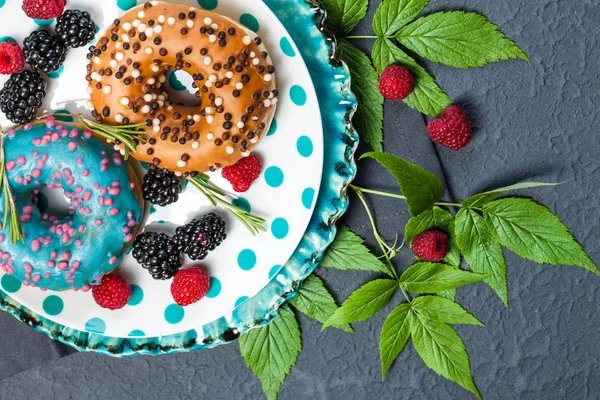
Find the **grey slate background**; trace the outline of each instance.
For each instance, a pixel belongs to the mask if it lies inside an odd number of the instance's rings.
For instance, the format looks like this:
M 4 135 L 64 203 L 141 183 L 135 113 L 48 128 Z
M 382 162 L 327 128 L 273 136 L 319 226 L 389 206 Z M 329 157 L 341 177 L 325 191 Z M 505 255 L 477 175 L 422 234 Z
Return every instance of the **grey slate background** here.
M 459 70 L 427 63 L 440 85 L 460 104 L 465 105 L 478 126 L 472 145 L 458 153 L 435 147 L 427 140 L 422 116 L 401 104 L 386 103 L 386 149 L 445 176 L 450 199 L 460 200 L 477 191 L 527 179 L 568 182 L 559 187 L 537 189 L 523 194 L 532 196 L 559 214 L 598 264 L 600 260 L 598 188 L 600 184 L 598 125 L 599 121 L 600 4 L 595 0 L 432 0 L 426 11 L 460 9 L 484 13 L 525 50 L 532 62 L 508 61 L 475 70 Z M 469 351 L 475 380 L 485 399 L 571 399 L 600 398 L 600 346 L 597 339 L 600 328 L 600 278 L 578 268 L 539 266 L 507 253 L 510 308 L 506 309 L 488 287 L 479 283 L 460 290 L 458 300 L 485 323 L 487 327 L 457 327 Z M 147 399 L 192 398 L 196 399 L 261 398 L 260 384 L 246 368 L 235 344 L 206 351 L 157 358 L 139 357 L 125 361 L 81 352 L 22 372 L 0 381 L 0 399 L 34 398 Z M 300 316 L 304 347 L 296 366 L 282 388 L 281 399 L 377 399 L 400 398 L 423 399 L 469 399 L 468 392 L 428 371 L 409 344 L 388 375 L 386 382 L 381 382 L 378 354 L 378 337 L 386 312 L 382 312 L 368 322 L 355 324 L 355 336 L 330 329 L 320 334 L 320 324 Z M 2 317 L 1 341 L 36 343 L 14 357 L 17 369 L 29 368 L 32 363 L 62 356 L 64 350 L 45 343 L 45 337 Z M 372 199 L 382 231 L 389 238 L 400 232 L 408 216 L 404 204 L 394 200 Z M 371 278 L 364 274 L 333 271 L 319 271 L 340 300 Z M 357 183 L 374 188 L 391 189 L 396 186 L 380 168 L 364 164 Z M 367 238 L 370 230 L 360 205 L 356 201 L 344 221 Z M 370 16 L 357 29 L 356 34 L 370 34 Z M 406 267 L 409 260 L 406 253 L 400 267 Z M 373 0 L 370 8 L 372 14 L 378 1 Z M 358 44 L 368 50 L 369 41 Z

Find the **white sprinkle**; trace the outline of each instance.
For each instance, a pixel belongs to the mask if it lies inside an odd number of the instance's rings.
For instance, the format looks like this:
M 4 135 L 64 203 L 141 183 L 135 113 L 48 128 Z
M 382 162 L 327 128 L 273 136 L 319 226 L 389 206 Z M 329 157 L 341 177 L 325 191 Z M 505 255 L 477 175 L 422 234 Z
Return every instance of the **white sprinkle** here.
M 214 123 L 214 117 L 212 115 L 208 115 L 206 118 L 207 123 L 211 124 Z
M 120 101 L 121 105 L 125 106 L 129 105 L 130 102 L 128 98 L 126 97 L 122 97 Z
M 122 61 L 124 58 L 124 53 L 120 52 L 117 52 L 115 56 L 115 59 L 118 61 Z
M 245 36 L 242 40 L 243 44 L 246 45 L 250 45 L 252 41 L 250 37 L 251 36 Z
M 207 133 L 206 138 L 208 140 L 213 140 L 214 136 L 214 134 L 212 133 Z
M 145 49 L 145 53 L 149 55 L 153 53 L 153 49 L 152 47 L 148 47 Z
M 209 38 L 209 42 L 213 43 L 216 42 L 217 38 L 217 36 L 213 34 L 214 35 L 210 35 Z
M 172 26 L 173 25 L 174 25 L 176 21 L 175 18 L 171 17 L 167 20 L 168 25 Z
M 131 73 L 132 78 L 134 78 L 134 79 L 140 76 L 140 71 L 136 69 L 134 69 Z
M 271 100 L 271 104 L 274 105 L 278 103 L 278 98 L 274 98 Z
M 119 65 L 118 64 L 116 60 L 111 60 L 109 63 L 110 67 L 115 68 Z
M 208 66 L 212 63 L 212 58 L 209 56 L 208 56 L 204 58 L 204 63 L 207 67 Z
M 196 8 L 192 6 L 191 8 L 190 6 L 190 11 L 195 11 L 196 9 Z
M 152 94 L 152 99 L 155 100 L 156 100 L 158 96 L 156 95 L 158 94 Z
M 153 36 L 154 32 L 154 29 L 152 27 L 148 27 L 145 31 L 145 35 L 146 33 L 147 37 L 149 37 Z
M 160 15 L 157 19 L 160 24 L 161 22 L 161 24 L 165 22 L 165 20 L 166 20 L 164 15 Z
M 91 75 L 90 75 L 93 80 L 97 81 L 99 76 L 101 76 L 96 72 L 92 72 Z
M 228 154 L 232 154 L 234 152 L 234 148 L 232 146 L 228 146 L 226 147 L 226 151 Z
M 140 25 L 141 21 L 137 19 L 132 22 L 132 26 L 137 28 Z
M 100 64 L 101 62 L 100 58 L 99 57 L 95 57 L 94 59 L 94 63 L 96 64 Z
M 213 113 L 213 111 L 212 107 L 208 106 L 207 106 L 204 111 L 205 111 L 205 113 L 209 115 Z
M 204 20 L 204 24 L 207 25 L 211 25 L 213 21 L 212 20 L 210 17 L 206 17 Z
M 159 2 L 157 1 L 151 1 L 151 3 L 153 6 L 157 6 Z
M 218 25 L 215 23 L 214 22 L 211 26 L 211 28 L 215 29 L 214 30 L 218 29 Z
M 159 82 L 162 83 L 164 83 L 166 81 L 166 77 L 163 75 L 162 74 L 159 78 Z
M 129 38 L 128 34 L 123 34 L 122 36 L 122 40 L 126 43 L 130 43 L 130 36 Z
M 244 128 L 244 123 L 241 121 L 240 120 L 237 124 L 237 127 L 240 129 Z
M 151 78 L 147 80 L 147 84 L 152 85 L 154 85 L 156 81 L 155 78 Z
M 259 117 L 257 116 L 253 116 L 252 119 L 254 121 L 258 121 Z
M 211 74 L 209 77 L 209 81 L 214 82 L 218 81 L 217 80 L 217 78 L 216 74 Z
M 177 162 L 177 166 L 181 168 L 185 167 L 188 164 L 185 161 L 181 160 L 180 160 Z
M 266 82 L 270 82 L 272 79 L 272 75 L 270 74 L 266 74 L 265 76 L 264 74 L 264 79 Z
M 236 89 L 240 90 L 243 89 L 244 86 L 243 83 L 239 82 L 236 85 Z
M 162 94 L 158 96 L 159 101 L 160 100 L 164 100 L 163 101 L 166 99 L 165 95 Z
M 160 70 L 159 66 L 155 65 L 153 65 L 152 64 L 151 69 L 154 72 L 158 72 Z
M 251 59 L 252 58 L 255 58 L 256 56 L 256 54 L 253 50 L 250 54 Z
M 193 28 L 194 26 L 194 22 L 192 20 L 188 20 L 186 23 L 186 26 L 189 28 Z
M 194 149 L 198 149 L 199 147 L 199 142 L 197 141 L 193 141 L 191 147 Z
M 132 27 L 131 23 L 127 22 L 122 25 L 122 26 L 124 30 L 129 31 Z
M 93 107 L 93 104 L 89 99 L 86 103 L 87 106 L 91 108 Z
M 253 144 L 257 143 L 258 141 L 258 140 L 256 137 L 252 139 L 249 141 Z
M 115 117 L 114 116 L 116 122 L 121 123 L 123 120 L 123 115 L 119 114 L 116 114 Z
M 154 31 L 156 34 L 160 34 L 162 31 L 163 30 L 162 25 L 158 25 L 154 27 Z
M 199 122 L 201 118 L 200 119 L 200 115 L 196 114 L 194 114 L 193 117 L 192 117 L 195 122 Z
M 181 172 L 177 171 L 176 173 L 175 171 L 175 175 L 179 177 L 183 175 Z
M 143 24 L 139 24 L 137 28 L 139 32 L 144 32 L 146 30 L 147 26 L 148 25 L 146 25 L 142 23 Z
M 106 94 L 110 94 L 112 91 L 112 87 L 109 85 L 105 85 L 103 88 L 103 92 Z
M 226 74 L 226 77 L 230 79 L 233 78 L 234 74 L 232 71 L 228 71 Z
M 167 109 L 168 111 L 172 111 L 173 109 L 173 107 L 172 106 L 168 106 Z
M 93 89 L 92 88 L 88 86 L 86 89 L 87 93 L 91 94 L 93 91 Z
M 159 125 L 155 125 L 153 128 L 153 131 L 157 133 L 160 132 L 160 127 Z
M 270 107 L 272 102 L 270 101 L 272 100 L 267 99 L 263 101 L 264 106 L 266 107 Z
M 215 100 L 215 104 L 216 106 L 220 106 L 223 105 L 223 99 L 221 97 L 217 97 Z
M 245 151 L 247 152 L 243 152 L 241 153 L 243 157 L 247 157 L 252 153 L 249 151 Z
M 192 115 L 188 114 L 186 117 L 187 121 L 188 120 L 192 119 Z
M 150 107 L 148 105 L 144 105 L 146 106 L 143 106 L 141 111 L 144 113 L 148 113 L 150 111 Z
M 145 15 L 144 11 L 140 11 L 137 13 L 137 17 L 141 19 L 145 16 Z
M 154 125 L 160 125 L 161 122 L 160 119 L 156 118 L 155 119 L 154 118 L 152 122 L 153 124 Z
M 252 65 L 256 65 L 255 66 L 259 64 L 260 62 L 261 61 L 257 58 L 254 58 L 252 61 Z
M 116 50 L 117 49 L 121 49 L 122 48 L 122 44 L 121 42 L 117 42 L 115 45 Z

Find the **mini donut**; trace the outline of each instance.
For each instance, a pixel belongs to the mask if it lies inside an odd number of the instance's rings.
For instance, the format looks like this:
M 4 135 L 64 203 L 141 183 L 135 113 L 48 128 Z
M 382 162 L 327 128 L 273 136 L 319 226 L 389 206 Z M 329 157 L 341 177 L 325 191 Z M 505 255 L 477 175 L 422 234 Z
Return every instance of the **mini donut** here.
M 13 193 L 25 241 L 14 244 L 10 241 L 8 227 L 0 226 L 0 266 L 4 272 L 22 281 L 24 285 L 57 291 L 86 289 L 104 275 L 117 267 L 129 243 L 133 238 L 142 214 L 139 186 L 131 179 L 132 171 L 122 159 L 120 154 L 92 135 L 91 131 L 83 131 L 67 125 L 57 125 L 52 117 L 44 123 L 10 132 L 4 142 L 5 167 L 8 180 Z M 69 203 L 70 215 L 60 220 L 41 212 L 36 205 L 39 192 L 44 187 L 62 189 Z M 4 204 L 0 201 L 0 216 L 5 216 Z
M 94 110 L 91 115 L 98 121 L 109 125 L 146 123 L 145 143 L 139 143 L 134 158 L 186 175 L 196 172 L 212 171 L 233 164 L 249 153 L 267 133 L 275 112 L 278 92 L 275 88 L 275 69 L 261 39 L 241 25 L 222 15 L 185 6 L 153 1 L 131 10 L 115 21 L 100 38 L 96 46 L 90 47 L 87 76 Z M 164 89 L 167 76 L 173 69 L 186 71 L 192 76 L 201 105 L 196 107 L 175 104 Z

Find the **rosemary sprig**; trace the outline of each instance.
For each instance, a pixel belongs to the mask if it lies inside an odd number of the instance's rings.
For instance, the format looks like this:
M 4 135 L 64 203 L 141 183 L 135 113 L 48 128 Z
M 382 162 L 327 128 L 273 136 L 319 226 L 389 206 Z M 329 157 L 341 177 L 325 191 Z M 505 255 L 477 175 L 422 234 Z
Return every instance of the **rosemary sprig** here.
M 24 238 L 20 222 L 20 220 L 6 173 L 4 154 L 4 133 L 1 126 L 0 129 L 0 184 L 2 187 L 2 191 L 4 207 L 3 208 L 4 212 L 2 229 L 6 231 L 7 223 L 10 223 L 9 238 L 12 243 L 15 244 L 19 241 L 24 242 Z
M 124 157 L 127 161 L 131 152 L 136 152 L 137 141 L 145 143 L 146 139 L 140 136 L 147 133 L 143 130 L 137 129 L 145 125 L 145 123 L 116 126 L 112 126 L 85 119 L 82 115 L 77 115 L 78 119 L 81 125 L 112 143 L 120 143 L 124 145 Z
M 208 182 L 209 178 L 206 174 L 201 174 L 195 177 L 188 177 L 187 180 L 197 188 L 211 203 L 214 207 L 219 204 L 223 206 L 249 230 L 252 235 L 256 235 L 267 230 L 265 226 L 266 220 L 263 218 L 255 215 L 233 204 L 229 200 L 225 199 L 228 195 L 220 189 Z

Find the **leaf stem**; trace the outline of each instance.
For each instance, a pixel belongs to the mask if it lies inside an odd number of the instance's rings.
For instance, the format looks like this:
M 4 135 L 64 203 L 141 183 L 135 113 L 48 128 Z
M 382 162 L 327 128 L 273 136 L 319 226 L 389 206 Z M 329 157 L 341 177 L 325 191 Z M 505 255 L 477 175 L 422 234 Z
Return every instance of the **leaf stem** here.
M 342 39 L 378 39 L 379 37 L 375 35 L 356 35 L 352 36 L 346 36 Z M 387 38 L 392 38 L 390 37 L 384 37 Z
M 399 199 L 406 200 L 406 196 L 383 192 L 350 185 L 351 188 L 355 191 L 359 191 L 365 193 L 376 195 L 384 197 L 389 197 Z M 439 206 L 454 207 L 464 207 L 461 203 L 441 202 L 437 202 L 434 204 Z

